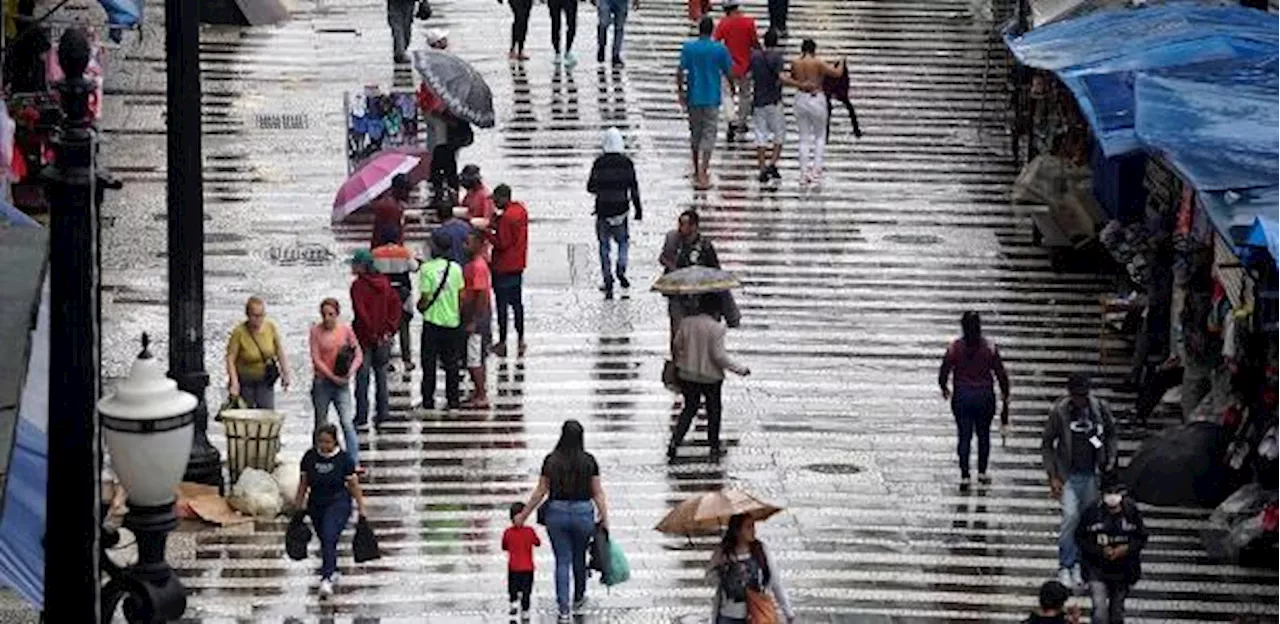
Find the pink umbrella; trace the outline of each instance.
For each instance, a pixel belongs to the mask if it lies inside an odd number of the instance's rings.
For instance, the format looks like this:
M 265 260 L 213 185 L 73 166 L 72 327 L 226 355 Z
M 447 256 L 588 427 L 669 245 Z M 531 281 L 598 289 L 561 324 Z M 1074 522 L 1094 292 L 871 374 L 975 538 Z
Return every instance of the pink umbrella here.
M 359 169 L 344 182 L 337 192 L 334 202 L 331 220 L 335 223 L 343 221 L 352 213 L 371 202 L 391 187 L 392 180 L 397 174 L 407 173 L 416 167 L 420 161 L 418 157 L 405 154 L 388 153 L 374 159 Z

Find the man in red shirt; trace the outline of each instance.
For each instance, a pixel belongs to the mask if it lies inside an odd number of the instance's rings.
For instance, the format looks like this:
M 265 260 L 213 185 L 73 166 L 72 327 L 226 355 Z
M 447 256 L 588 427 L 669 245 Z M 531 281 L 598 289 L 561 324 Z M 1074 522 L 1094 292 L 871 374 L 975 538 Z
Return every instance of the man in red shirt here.
M 350 264 L 356 277 L 349 290 L 354 314 L 352 327 L 364 355 L 356 376 L 356 409 L 355 426 L 362 426 L 368 422 L 368 392 L 370 369 L 374 372 L 376 388 L 376 404 L 375 425 L 385 420 L 389 414 L 389 394 L 387 382 L 387 370 L 390 359 L 391 339 L 399 329 L 402 307 L 400 299 L 387 276 L 377 273 L 372 253 L 365 248 L 355 251 Z
M 487 397 L 485 360 L 489 343 L 491 310 L 490 303 L 490 291 L 492 287 L 492 277 L 484 250 L 486 246 L 484 232 L 474 229 L 467 240 L 468 262 L 463 270 L 464 288 L 461 294 L 460 307 L 462 322 L 467 335 L 466 352 L 466 363 L 474 388 L 474 393 L 464 406 L 469 408 L 486 409 L 490 406 Z
M 734 141 L 738 131 L 745 135 L 748 131 L 748 122 L 751 113 L 752 95 L 752 84 L 749 69 L 752 50 L 761 47 L 754 19 L 741 12 L 741 0 L 723 0 L 725 15 L 720 21 L 713 34 L 713 39 L 722 42 L 729 51 L 732 59 L 732 89 L 737 100 L 736 121 L 731 121 L 728 130 L 728 141 Z
M 397 244 L 403 244 L 403 233 L 406 209 L 412 188 L 409 178 L 407 174 L 398 174 L 393 178 L 391 188 L 372 203 L 374 221 L 372 233 L 371 248 L 379 245 L 383 241 L 393 241 Z
M 524 335 L 524 312 L 522 300 L 522 274 L 527 262 L 528 230 L 528 215 L 526 207 L 522 203 L 511 200 L 511 188 L 502 183 L 493 190 L 493 198 L 498 214 L 494 228 L 493 243 L 493 287 L 497 308 L 499 340 L 493 347 L 493 352 L 500 357 L 506 357 L 507 321 L 508 307 L 514 314 L 514 323 L 518 338 L 518 355 L 523 356 L 526 350 Z
M 489 191 L 483 183 L 479 167 L 474 164 L 467 164 L 459 174 L 459 184 L 467 191 L 461 204 L 467 208 L 469 219 L 483 218 L 492 220 L 494 215 L 495 207 Z

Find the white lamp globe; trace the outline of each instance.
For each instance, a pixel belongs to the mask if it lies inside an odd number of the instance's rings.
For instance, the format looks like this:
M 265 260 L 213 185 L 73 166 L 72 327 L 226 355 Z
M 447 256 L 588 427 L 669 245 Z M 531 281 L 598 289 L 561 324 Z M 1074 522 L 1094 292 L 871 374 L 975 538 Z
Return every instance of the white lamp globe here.
M 143 350 L 131 367 L 128 377 L 117 385 L 114 392 L 99 401 L 98 406 L 105 441 L 110 453 L 112 466 L 125 490 L 130 505 L 150 507 L 169 504 L 175 501 L 175 488 L 184 474 L 192 446 L 194 410 L 198 404 L 195 396 L 177 389 L 176 382 L 166 376 L 165 368 L 149 353 L 149 339 L 145 333 L 142 338 Z

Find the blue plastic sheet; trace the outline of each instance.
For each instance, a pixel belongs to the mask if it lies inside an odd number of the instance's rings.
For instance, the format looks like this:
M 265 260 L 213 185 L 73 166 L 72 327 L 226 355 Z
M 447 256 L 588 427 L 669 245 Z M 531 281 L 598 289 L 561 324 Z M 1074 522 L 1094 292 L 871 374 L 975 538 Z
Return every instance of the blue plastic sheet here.
M 1269 218 L 1257 217 L 1253 225 L 1247 233 L 1244 241 L 1246 245 L 1266 250 L 1273 262 L 1280 268 L 1280 225 L 1277 221 L 1276 215 L 1272 214 Z
M 1247 188 L 1275 184 L 1280 174 L 1277 157 L 1280 152 L 1280 90 L 1276 81 L 1280 65 L 1274 57 L 1265 60 L 1221 62 L 1183 68 L 1178 71 L 1139 75 L 1135 83 L 1136 108 L 1135 132 L 1147 149 L 1161 153 L 1197 190 L 1205 191 Z
M 135 25 L 141 20 L 143 11 L 143 0 L 99 0 L 106 13 L 109 25 L 119 27 L 130 27 Z
M 1247 246 L 1254 245 L 1250 240 L 1257 240 L 1257 235 L 1253 231 L 1256 226 L 1275 234 L 1280 200 L 1280 188 L 1273 186 L 1226 191 L 1200 191 L 1198 195 L 1215 230 L 1234 246 L 1237 256 L 1248 255 Z M 1274 260 L 1276 252 L 1273 235 L 1267 249 Z
M 1208 6 L 1184 2 L 1151 7 L 1106 9 L 1030 31 L 1019 37 L 1006 34 L 1006 43 L 1017 59 L 1028 66 L 1054 71 L 1074 95 L 1106 155 L 1113 156 L 1143 148 L 1133 130 L 1135 114 L 1134 86 L 1137 74 L 1163 71 L 1200 63 L 1274 57 L 1277 51 L 1277 16 L 1236 6 Z

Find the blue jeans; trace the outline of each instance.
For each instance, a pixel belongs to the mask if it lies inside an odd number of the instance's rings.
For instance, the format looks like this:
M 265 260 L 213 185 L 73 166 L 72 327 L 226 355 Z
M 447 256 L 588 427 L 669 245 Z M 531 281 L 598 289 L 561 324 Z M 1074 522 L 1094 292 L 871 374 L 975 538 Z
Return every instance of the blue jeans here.
M 952 397 L 951 406 L 957 426 L 957 451 L 962 479 L 970 477 L 970 455 L 972 439 L 976 433 L 978 440 L 978 473 L 987 474 L 991 445 L 990 430 L 996 407 L 996 399 L 992 386 L 982 387 L 956 386 Z
M 311 519 L 313 527 L 319 538 L 322 561 L 320 574 L 323 579 L 329 579 L 336 570 L 337 546 L 342 532 L 345 528 L 351 515 L 352 507 L 352 498 L 348 495 L 344 494 L 328 504 L 321 506 L 308 504 L 308 515 Z
M 620 59 L 624 37 L 624 29 L 628 11 L 628 0 L 598 0 L 598 48 L 602 53 L 607 37 L 608 29 L 611 23 L 613 27 L 612 59 Z
M 352 402 L 348 384 L 336 384 L 327 379 L 316 377 L 311 390 L 311 397 L 313 405 L 316 430 L 328 422 L 328 408 L 331 403 L 336 410 L 343 433 L 345 450 L 356 465 L 360 466 L 359 453 L 359 441 L 352 417 Z
M 381 422 L 389 416 L 389 395 L 387 375 L 391 349 L 391 341 L 386 341 L 378 345 L 360 345 L 365 356 L 356 374 L 355 397 L 355 422 L 362 425 L 368 421 L 369 404 L 368 393 L 371 369 L 375 380 L 376 404 L 375 422 Z
M 612 269 L 610 260 L 611 252 L 610 241 L 616 241 L 618 248 L 618 254 L 616 268 L 617 277 L 625 279 L 628 262 L 629 242 L 628 222 L 624 220 L 621 224 L 614 226 L 608 224 L 605 219 L 597 218 L 596 223 L 596 231 L 599 244 L 599 251 L 602 277 L 606 287 L 611 287 L 613 282 L 615 273 Z
M 1075 538 L 1076 529 L 1084 512 L 1098 501 L 1098 476 L 1092 473 L 1072 473 L 1067 478 L 1064 484 L 1062 496 L 1062 517 L 1058 542 L 1060 568 L 1071 568 L 1079 562 L 1080 550 Z
M 587 545 L 595 529 L 594 503 L 590 501 L 551 500 L 546 503 L 546 528 L 551 541 L 555 559 L 555 581 L 557 602 L 560 614 L 568 614 L 571 610 L 571 603 L 584 597 L 587 577 L 586 560 Z M 574 589 L 572 602 L 570 597 L 570 570 L 573 574 Z
M 499 331 L 499 343 L 506 344 L 508 332 L 508 309 L 514 314 L 514 324 L 519 341 L 523 343 L 524 329 L 524 311 L 522 297 L 522 272 L 512 274 L 493 274 L 493 290 L 496 301 L 496 308 Z

